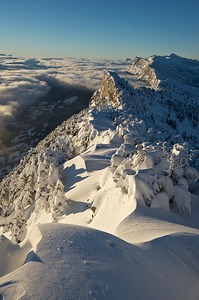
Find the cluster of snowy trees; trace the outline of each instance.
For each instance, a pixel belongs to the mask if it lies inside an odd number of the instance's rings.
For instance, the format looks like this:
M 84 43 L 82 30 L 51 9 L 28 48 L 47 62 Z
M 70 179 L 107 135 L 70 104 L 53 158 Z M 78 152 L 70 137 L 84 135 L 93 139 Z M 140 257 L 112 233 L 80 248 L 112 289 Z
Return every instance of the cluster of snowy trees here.
M 27 229 L 27 223 L 31 216 L 32 212 L 39 212 L 43 210 L 47 213 L 51 214 L 53 220 L 55 220 L 67 210 L 68 205 L 62 181 L 62 173 L 63 163 L 67 160 L 86 150 L 90 141 L 90 136 L 93 136 L 93 128 L 91 124 L 89 127 L 89 113 L 88 110 L 75 115 L 67 121 L 64 122 L 39 143 L 37 147 L 29 150 L 29 153 L 20 163 L 0 184 L 0 226 L 3 226 L 5 232 L 9 232 L 14 242 L 20 242 L 25 238 Z
M 150 114 L 149 113 L 145 115 L 145 119 L 151 115 L 151 119 L 153 119 L 156 126 L 160 127 L 161 121 L 164 125 L 162 129 L 169 130 L 168 140 L 174 144 L 175 142 L 172 136 L 173 128 L 176 132 L 176 135 L 180 135 L 178 142 L 188 142 L 190 146 L 197 148 L 199 147 L 199 143 L 197 135 L 197 128 L 199 125 L 199 106 L 198 101 L 199 97 L 198 80 L 198 72 L 197 72 L 199 65 L 197 60 L 185 59 L 173 54 L 167 57 L 156 56 L 152 56 L 147 59 L 137 58 L 134 61 L 128 72 L 138 75 L 141 78 L 150 83 L 153 89 L 145 89 L 144 94 L 144 98 L 139 96 L 142 104 Z M 150 108 L 150 106 L 156 105 L 156 115 Z M 186 128 L 187 134 L 183 131 L 183 127 Z M 140 109 L 138 113 L 142 113 Z M 161 116 L 162 120 L 158 117 Z
M 189 187 L 190 183 L 195 182 L 199 179 L 199 174 L 197 170 L 189 166 L 189 158 L 187 146 L 186 144 L 183 145 L 175 144 L 171 150 L 165 149 L 165 145 L 147 143 L 143 143 L 134 147 L 127 144 L 122 144 L 121 146 L 112 157 L 111 161 L 111 165 L 114 169 L 113 176 L 117 187 L 119 187 L 138 202 L 143 203 L 150 207 L 160 207 L 170 209 L 170 206 L 180 212 L 189 213 L 191 212 L 190 196 Z
M 30 155 L 27 160 L 21 162 L 20 166 L 20 170 L 15 170 L 9 178 L 10 182 L 6 180 L 2 182 L 0 196 L 1 202 L 1 215 L 0 217 L 1 223 L 4 227 L 4 231 L 10 231 L 13 241 L 18 242 L 24 239 L 26 232 L 26 223 L 30 216 L 33 210 L 38 211 L 43 209 L 47 212 L 52 212 L 52 217 L 54 218 L 61 213 L 67 208 L 67 199 L 65 198 L 64 189 L 61 179 L 58 165 L 53 152 L 51 149 L 41 151 L 38 155 Z
M 180 112 L 183 116 L 185 122 L 189 122 L 190 127 L 193 133 L 195 125 L 189 117 L 190 108 L 196 107 L 197 112 L 199 108 L 196 95 L 189 93 L 183 93 L 183 89 L 173 85 L 174 89 L 170 89 L 171 85 L 167 85 L 168 89 L 160 90 L 152 90 L 144 88 L 138 89 L 134 89 L 128 85 L 124 86 L 124 81 L 115 75 L 110 73 L 116 87 L 119 91 L 123 84 L 123 92 L 118 95 L 122 98 L 120 110 L 108 109 L 103 99 L 99 109 L 104 109 L 109 117 L 114 116 L 114 123 L 116 127 L 115 133 L 125 142 L 116 152 L 111 159 L 111 165 L 115 170 L 113 176 L 117 183 L 116 186 L 121 188 L 129 194 L 133 194 L 136 199 L 142 201 L 148 206 L 163 206 L 169 208 L 171 207 L 180 212 L 191 213 L 190 196 L 190 192 L 192 183 L 196 183 L 199 178 L 199 173 L 193 166 L 197 167 L 199 158 L 198 153 L 195 149 L 195 144 L 193 139 L 184 138 L 180 127 L 182 122 L 176 113 L 176 102 L 180 108 Z M 171 112 L 175 122 L 175 126 L 167 121 L 167 115 Z M 189 98 L 183 96 L 189 94 Z M 102 88 L 99 92 L 102 93 Z M 156 116 L 153 112 L 156 111 Z

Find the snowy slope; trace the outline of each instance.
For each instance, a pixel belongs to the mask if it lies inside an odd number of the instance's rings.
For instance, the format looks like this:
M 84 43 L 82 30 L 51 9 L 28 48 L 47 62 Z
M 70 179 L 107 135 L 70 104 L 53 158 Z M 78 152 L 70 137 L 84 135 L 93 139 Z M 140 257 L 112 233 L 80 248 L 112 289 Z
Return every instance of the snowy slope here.
M 38 299 L 107 299 L 161 299 L 188 299 L 197 300 L 199 295 L 198 274 L 199 270 L 197 262 L 198 257 L 199 235 L 174 235 L 152 241 L 144 246 L 135 246 L 104 232 L 93 230 L 83 227 L 55 224 L 44 224 L 33 228 L 29 239 L 26 243 L 34 244 L 31 250 L 27 255 L 24 263 L 11 273 L 2 277 L 0 291 L 6 299 L 27 299 L 31 300 Z M 21 259 L 21 254 L 18 250 L 18 259 Z M 1 253 L 6 256 L 6 251 Z
M 54 131 L 38 144 L 2 182 L 0 188 L 0 219 L 1 229 L 4 234 L 0 243 L 0 250 L 5 260 L 0 260 L 0 292 L 5 299 L 142 299 L 199 299 L 199 258 L 198 251 L 199 223 L 198 219 L 199 207 L 198 183 L 199 175 L 197 170 L 199 163 L 197 156 L 198 135 L 197 128 L 187 110 L 190 104 L 198 105 L 196 101 L 196 94 L 187 101 L 183 97 L 183 86 L 180 94 L 176 91 L 146 88 L 134 88 L 126 81 L 113 72 L 105 72 L 100 87 L 91 98 L 90 107 L 61 124 Z M 182 121 L 175 110 L 176 97 L 181 103 Z M 168 113 L 176 121 L 176 126 L 168 120 Z M 185 137 L 181 127 L 191 134 L 190 138 Z M 15 242 L 19 245 L 12 244 L 8 238 Z
M 129 76 L 126 72 L 126 67 L 130 66 L 130 62 L 122 60 L 95 60 L 79 58 L 43 58 L 33 57 L 31 58 L 0 54 L 0 180 L 19 164 L 20 160 L 27 154 L 29 149 L 36 146 L 40 140 L 41 140 L 65 120 L 88 106 L 89 100 L 95 90 L 99 87 L 102 76 L 105 69 L 114 70 L 123 75 L 128 77 L 134 84 L 144 84 L 134 76 Z
M 175 54 L 172 54 L 168 56 L 159 56 L 153 55 L 146 59 L 137 57 L 134 60 L 132 66 L 127 71 L 131 73 L 137 75 L 144 80 L 148 81 L 153 87 L 157 87 L 162 81 L 175 81 L 176 83 L 198 88 L 199 86 L 199 61 L 191 59 L 183 58 Z

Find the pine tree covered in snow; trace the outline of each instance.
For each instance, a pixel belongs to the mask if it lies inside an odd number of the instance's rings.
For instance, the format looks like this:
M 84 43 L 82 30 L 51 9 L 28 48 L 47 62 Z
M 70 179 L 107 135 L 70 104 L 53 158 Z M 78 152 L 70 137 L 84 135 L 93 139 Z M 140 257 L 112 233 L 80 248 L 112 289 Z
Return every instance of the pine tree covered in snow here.
M 0 201 L 0 225 L 4 227 L 5 232 L 9 231 L 14 242 L 22 241 L 26 234 L 26 223 L 30 216 L 30 212 L 33 205 L 36 211 L 41 211 L 43 208 L 47 213 L 51 212 L 53 220 L 67 209 L 67 200 L 65 196 L 61 170 L 62 164 L 65 160 L 69 159 L 86 150 L 89 140 L 89 136 L 93 134 L 93 128 L 88 126 L 89 113 L 83 110 L 78 116 L 76 115 L 59 126 L 33 149 L 30 149 L 29 154 L 20 162 L 19 166 L 12 171 L 9 176 L 3 179 L 1 184 Z

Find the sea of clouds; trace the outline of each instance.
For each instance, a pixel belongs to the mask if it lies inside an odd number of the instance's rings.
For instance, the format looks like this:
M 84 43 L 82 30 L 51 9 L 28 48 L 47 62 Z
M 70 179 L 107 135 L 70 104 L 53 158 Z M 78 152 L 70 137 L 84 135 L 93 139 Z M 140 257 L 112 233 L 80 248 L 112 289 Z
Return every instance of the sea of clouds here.
M 98 87 L 104 71 L 106 69 L 111 69 L 116 68 L 120 69 L 124 66 L 122 61 L 117 62 L 108 60 L 95 61 L 83 59 L 65 58 L 67 59 L 45 58 L 32 58 L 0 55 L 0 115 L 1 119 L 10 117 L 20 109 L 27 105 L 29 105 L 38 100 L 49 91 L 50 87 L 55 86 L 79 86 L 90 89 L 96 90 Z
M 9 130 L 14 130 L 15 126 L 10 126 L 10 124 L 18 123 L 18 115 L 26 114 L 26 108 L 40 100 L 50 92 L 52 87 L 77 88 L 94 91 L 99 87 L 104 71 L 107 70 L 115 71 L 121 76 L 129 80 L 133 80 L 134 85 L 136 85 L 136 80 L 132 75 L 128 75 L 126 71 L 131 64 L 131 60 L 110 60 L 106 59 L 102 60 L 87 59 L 81 58 L 38 58 L 22 57 L 0 54 L 0 150 L 3 145 L 3 140 L 5 136 L 9 136 Z

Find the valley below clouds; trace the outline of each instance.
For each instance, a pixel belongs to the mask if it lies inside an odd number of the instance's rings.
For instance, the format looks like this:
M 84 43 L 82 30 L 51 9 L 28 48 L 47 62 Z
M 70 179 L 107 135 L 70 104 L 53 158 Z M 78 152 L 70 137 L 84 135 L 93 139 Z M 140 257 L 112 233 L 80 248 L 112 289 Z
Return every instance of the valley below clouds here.
M 74 114 L 87 107 L 91 97 L 94 92 L 99 86 L 105 70 L 113 70 L 117 72 L 122 76 L 130 77 L 135 85 L 139 81 L 135 77 L 127 75 L 126 70 L 131 63 L 130 61 L 110 60 L 96 60 L 69 58 L 31 58 L 0 54 L 0 151 L 1 177 L 7 174 L 11 169 L 17 165 L 19 161 L 27 152 L 29 148 L 33 147 L 59 124 Z M 69 100 L 74 97 L 76 97 L 75 104 Z

